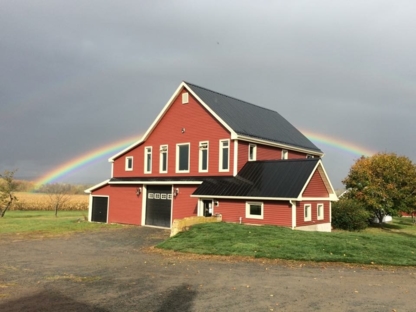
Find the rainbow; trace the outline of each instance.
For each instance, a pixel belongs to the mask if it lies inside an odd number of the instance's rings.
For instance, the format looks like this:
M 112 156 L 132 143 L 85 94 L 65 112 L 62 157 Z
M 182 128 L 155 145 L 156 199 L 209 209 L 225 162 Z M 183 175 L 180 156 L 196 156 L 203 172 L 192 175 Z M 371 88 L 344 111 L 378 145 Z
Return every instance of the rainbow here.
M 111 156 L 122 150 L 140 139 L 142 135 L 138 136 L 134 136 L 122 139 L 108 144 L 88 152 L 69 161 L 60 165 L 44 175 L 42 177 L 35 181 L 35 190 L 45 184 L 52 183 L 61 178 L 78 169 L 106 156 Z M 375 151 L 369 149 L 350 142 L 345 141 L 332 137 L 303 129 L 302 132 L 312 141 L 316 144 L 320 143 L 349 153 L 358 156 L 370 156 L 376 153 Z
M 142 135 L 137 136 L 133 136 L 107 144 L 96 149 L 90 151 L 58 166 L 38 179 L 34 183 L 34 190 L 38 189 L 42 185 L 55 182 L 57 180 L 69 174 L 79 168 L 90 164 L 98 159 L 104 158 L 106 156 L 111 156 L 127 147 L 140 139 Z
M 309 130 L 302 129 L 301 132 L 312 141 L 316 144 L 320 143 L 349 153 L 358 156 L 370 156 L 376 154 L 377 152 L 368 148 L 360 146 L 354 143 L 345 141 L 338 138 L 332 137 L 318 133 L 309 131 Z

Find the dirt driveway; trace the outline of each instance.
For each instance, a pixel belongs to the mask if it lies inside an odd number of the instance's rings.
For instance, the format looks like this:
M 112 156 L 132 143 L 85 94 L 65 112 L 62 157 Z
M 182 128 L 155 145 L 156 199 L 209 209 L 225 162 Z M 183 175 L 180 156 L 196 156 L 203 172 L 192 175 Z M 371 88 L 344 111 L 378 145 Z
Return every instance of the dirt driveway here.
M 0 244 L 0 311 L 215 311 L 416 311 L 416 272 L 415 268 L 372 268 L 350 267 L 343 265 L 311 264 L 273 261 L 183 256 L 173 253 L 152 252 L 148 247 L 166 238 L 169 232 L 157 229 L 142 227 L 131 227 L 123 229 L 37 240 L 10 241 Z

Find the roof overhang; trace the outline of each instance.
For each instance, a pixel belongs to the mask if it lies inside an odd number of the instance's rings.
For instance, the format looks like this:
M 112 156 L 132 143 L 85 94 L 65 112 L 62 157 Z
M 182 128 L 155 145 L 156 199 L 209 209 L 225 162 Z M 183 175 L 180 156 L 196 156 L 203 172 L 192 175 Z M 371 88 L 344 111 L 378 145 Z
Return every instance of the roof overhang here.
M 202 184 L 203 181 L 189 181 L 171 180 L 167 180 L 151 181 L 147 180 L 127 181 L 111 181 L 109 180 L 108 184 L 113 185 L 127 185 L 125 184 L 132 185 L 144 185 L 142 184 L 149 185 L 165 185 L 169 184 L 182 185 L 189 185 Z
M 91 192 L 104 186 L 109 183 L 110 179 L 108 179 L 100 183 L 93 186 L 92 187 L 85 190 L 84 191 L 85 193 L 90 194 L 91 194 Z

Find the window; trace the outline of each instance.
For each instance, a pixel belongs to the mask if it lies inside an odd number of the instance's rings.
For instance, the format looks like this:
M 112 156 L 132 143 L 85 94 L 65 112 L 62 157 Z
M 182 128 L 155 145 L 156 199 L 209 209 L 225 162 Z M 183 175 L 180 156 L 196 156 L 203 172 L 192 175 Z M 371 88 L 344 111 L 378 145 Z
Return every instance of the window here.
M 249 144 L 249 151 L 248 160 L 251 161 L 255 161 L 256 159 L 257 150 L 257 146 L 254 144 Z
M 312 220 L 311 209 L 311 205 L 309 204 L 305 204 L 304 207 L 304 221 L 310 221 Z
M 189 168 L 190 166 L 189 162 L 190 158 L 189 156 L 190 150 L 190 144 L 188 143 L 186 144 L 177 144 L 176 155 L 176 172 L 189 172 Z
M 314 158 L 314 155 L 307 154 L 306 157 L 308 159 Z
M 281 160 L 282 159 L 288 159 L 288 151 L 286 150 L 282 150 Z
M 246 202 L 246 218 L 257 219 L 263 219 L 264 214 L 263 203 L 261 202 Z
M 125 158 L 125 170 L 128 171 L 132 171 L 133 169 L 133 157 L 131 156 Z
M 317 219 L 319 220 L 323 220 L 324 218 L 324 205 L 322 204 L 317 204 Z
M 182 104 L 188 104 L 189 102 L 189 94 L 187 92 L 183 92 L 185 93 L 182 93 Z
M 229 140 L 221 140 L 220 143 L 219 171 L 221 172 L 229 171 L 229 152 L 230 148 L 229 147 L 230 143 Z
M 199 145 L 199 172 L 208 172 L 208 159 L 209 143 L 207 142 L 200 142 Z
M 166 145 L 161 145 L 160 148 L 160 159 L 159 172 L 162 173 L 167 173 L 168 169 L 167 170 L 168 152 L 168 146 Z
M 152 147 L 145 147 L 145 159 L 144 173 L 151 173 L 152 171 Z

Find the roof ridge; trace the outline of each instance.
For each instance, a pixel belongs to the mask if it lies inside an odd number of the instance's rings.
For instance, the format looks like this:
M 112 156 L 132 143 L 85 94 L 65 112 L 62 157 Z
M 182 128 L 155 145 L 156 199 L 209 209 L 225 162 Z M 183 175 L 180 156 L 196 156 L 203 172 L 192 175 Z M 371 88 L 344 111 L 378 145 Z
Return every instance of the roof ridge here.
M 280 115 L 277 111 L 267 108 L 239 99 L 235 97 L 230 96 L 219 92 L 211 90 L 207 88 L 191 83 L 187 82 L 188 81 L 183 81 L 184 83 L 188 85 L 197 87 L 213 93 L 226 97 L 231 99 L 236 100 L 245 104 L 251 105 L 256 107 L 276 113 Z

